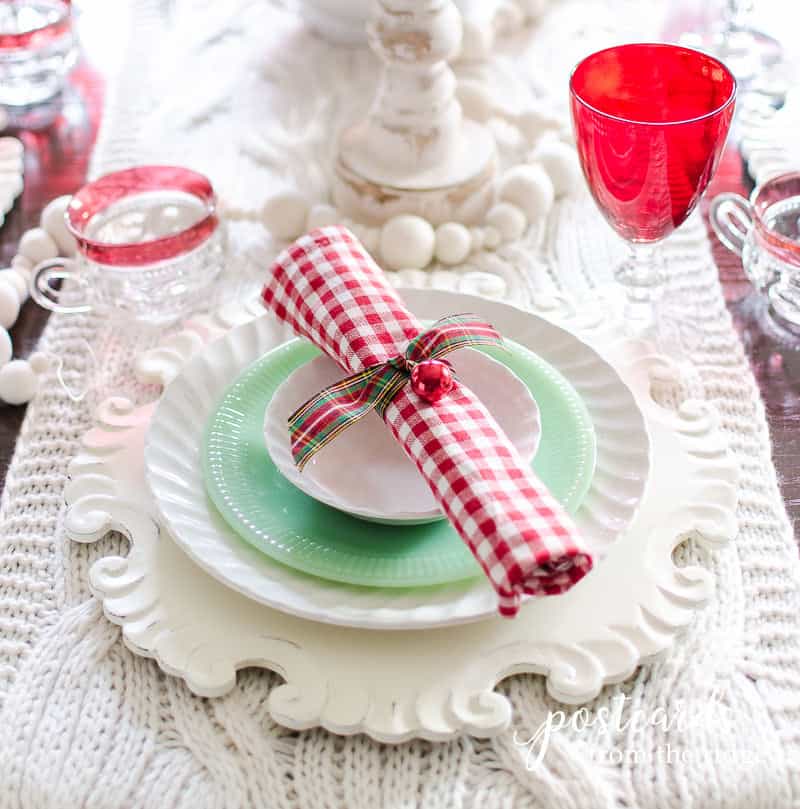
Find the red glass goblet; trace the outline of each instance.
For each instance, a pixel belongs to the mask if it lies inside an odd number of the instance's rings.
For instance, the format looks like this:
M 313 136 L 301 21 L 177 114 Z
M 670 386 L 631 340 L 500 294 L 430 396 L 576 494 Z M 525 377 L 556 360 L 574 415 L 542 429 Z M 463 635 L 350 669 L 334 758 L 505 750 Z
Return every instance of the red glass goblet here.
M 616 279 L 625 287 L 628 297 L 627 321 L 638 331 L 653 321 L 653 302 L 660 289 L 661 275 L 653 246 L 682 224 L 693 210 L 717 168 L 733 115 L 737 84 L 732 74 L 720 61 L 702 52 L 667 44 L 629 44 L 602 50 L 587 57 L 574 69 L 570 82 L 571 110 L 579 156 L 592 196 L 609 224 L 630 245 L 631 255 L 616 272 Z

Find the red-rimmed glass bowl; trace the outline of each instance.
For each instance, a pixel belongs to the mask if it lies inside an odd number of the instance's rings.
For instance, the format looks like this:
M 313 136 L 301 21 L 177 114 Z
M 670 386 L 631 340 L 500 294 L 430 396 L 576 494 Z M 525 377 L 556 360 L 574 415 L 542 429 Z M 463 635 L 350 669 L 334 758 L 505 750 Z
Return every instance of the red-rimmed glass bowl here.
M 742 256 L 743 267 L 754 286 L 761 291 L 767 292 L 772 313 L 786 326 L 796 332 L 800 331 L 800 172 L 790 172 L 773 177 L 754 189 L 749 200 L 736 194 L 726 193 L 715 197 L 709 208 L 710 221 L 719 238 L 728 248 Z
M 72 30 L 71 3 L 64 0 L 0 0 L 0 104 L 15 107 L 41 103 L 56 96 L 62 89 L 66 75 L 75 62 L 76 46 Z
M 217 213 L 213 187 L 205 176 L 185 168 L 169 166 L 143 166 L 112 173 L 89 184 L 75 194 L 66 211 L 66 225 L 78 243 L 75 263 L 55 258 L 36 267 L 32 282 L 32 295 L 42 305 L 60 312 L 84 312 L 93 309 L 160 325 L 172 321 L 207 300 L 209 288 L 221 270 L 224 237 Z M 53 288 L 52 281 L 64 279 L 78 281 L 67 285 L 64 296 Z
M 77 241 L 80 252 L 89 260 L 99 264 L 117 267 L 139 267 L 175 259 L 193 250 L 208 239 L 218 225 L 213 187 L 204 175 L 181 167 L 163 166 L 144 166 L 124 170 L 107 175 L 84 187 L 74 195 L 66 212 L 66 225 Z

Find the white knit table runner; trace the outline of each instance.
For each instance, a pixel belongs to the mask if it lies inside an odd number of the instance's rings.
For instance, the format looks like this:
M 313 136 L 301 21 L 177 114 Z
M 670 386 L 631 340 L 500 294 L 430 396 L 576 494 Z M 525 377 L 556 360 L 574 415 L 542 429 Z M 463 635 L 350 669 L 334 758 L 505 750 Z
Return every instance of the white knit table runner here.
M 52 376 L 28 412 L 3 496 L 0 546 L 0 808 L 206 807 L 551 807 L 561 809 L 612 807 L 800 807 L 800 564 L 775 480 L 762 404 L 723 302 L 702 224 L 695 216 L 665 246 L 672 295 L 693 325 L 689 332 L 697 375 L 687 383 L 688 393 L 705 396 L 718 406 L 729 442 L 742 468 L 738 541 L 706 561 L 717 577 L 717 594 L 664 659 L 642 667 L 627 683 L 606 689 L 570 727 L 554 734 L 543 762 L 531 762 L 513 737 L 528 739 L 558 709 L 537 676 L 515 676 L 501 685 L 515 707 L 512 729 L 490 742 L 464 738 L 446 745 L 417 742 L 385 747 L 363 737 L 339 738 L 320 730 L 294 733 L 273 724 L 265 704 L 273 674 L 251 670 L 241 672 L 235 690 L 223 699 L 201 700 L 154 663 L 130 653 L 88 592 L 88 568 L 97 557 L 125 544 L 118 536 L 90 546 L 71 544 L 62 533 L 66 468 L 90 422 L 89 405 L 71 401 Z M 128 164 L 153 160 L 181 162 L 209 173 L 229 204 L 253 211 L 282 184 L 324 190 L 332 121 L 341 122 L 369 93 L 344 88 L 375 81 L 370 54 L 332 47 L 303 31 L 290 15 L 261 0 L 130 0 L 131 44 L 125 68 L 112 90 L 91 171 L 95 175 Z M 513 301 L 559 287 L 579 297 L 607 278 L 620 249 L 587 198 L 560 203 L 543 232 L 532 234 L 527 248 L 478 259 L 476 269 L 503 269 Z M 563 95 L 566 66 L 580 53 L 621 35 L 613 27 L 655 15 L 643 3 L 557 3 L 539 27 L 527 56 L 517 55 L 514 66 L 546 84 L 547 75 L 558 77 Z M 99 349 L 101 363 L 115 372 L 111 384 L 130 396 L 154 395 L 136 387 L 130 373 L 131 346 L 117 341 L 92 317 L 53 317 L 43 339 L 43 349 L 65 356 L 69 380 L 87 371 L 86 339 Z M 237 224 L 233 230 L 234 267 L 264 267 L 274 251 L 259 225 Z M 620 723 L 580 727 L 623 701 Z M 683 731 L 664 729 L 668 718 L 703 715 Z M 453 276 L 434 274 L 425 283 L 450 284 Z

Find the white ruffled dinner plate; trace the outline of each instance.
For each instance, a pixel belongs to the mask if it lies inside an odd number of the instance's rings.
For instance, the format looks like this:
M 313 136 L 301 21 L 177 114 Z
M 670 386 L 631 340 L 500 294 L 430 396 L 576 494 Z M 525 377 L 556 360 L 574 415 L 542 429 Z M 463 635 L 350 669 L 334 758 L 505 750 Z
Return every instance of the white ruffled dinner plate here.
M 420 629 L 479 620 L 496 614 L 496 594 L 484 578 L 442 586 L 410 589 L 354 587 L 302 574 L 274 562 L 244 542 L 216 512 L 206 495 L 200 455 L 205 424 L 220 396 L 246 366 L 277 345 L 273 320 L 266 316 L 237 327 L 190 360 L 162 396 L 152 420 L 145 446 L 145 475 L 155 501 L 177 544 L 200 566 L 223 583 L 263 604 L 312 620 L 374 629 Z M 632 392 L 611 365 L 578 337 L 545 319 L 503 303 L 451 292 L 406 290 L 402 294 L 409 308 L 420 318 L 433 320 L 453 312 L 470 311 L 494 324 L 503 335 L 540 355 L 563 375 L 581 395 L 591 415 L 597 438 L 597 462 L 591 487 L 574 519 L 597 562 L 631 522 L 644 492 L 650 466 L 650 444 L 643 417 Z
M 314 456 L 301 472 L 293 462 L 287 423 L 289 416 L 312 396 L 343 377 L 342 369 L 327 356 L 319 356 L 297 369 L 278 387 L 265 412 L 264 434 L 267 451 L 278 469 L 287 480 L 310 497 L 359 518 L 380 523 L 420 524 L 445 518 L 442 511 L 413 463 L 377 416 L 360 419 Z M 465 350 L 454 353 L 449 359 L 459 380 L 477 395 L 501 427 L 526 464 L 533 460 L 538 446 L 541 426 L 538 407 L 527 386 L 505 365 L 478 351 Z

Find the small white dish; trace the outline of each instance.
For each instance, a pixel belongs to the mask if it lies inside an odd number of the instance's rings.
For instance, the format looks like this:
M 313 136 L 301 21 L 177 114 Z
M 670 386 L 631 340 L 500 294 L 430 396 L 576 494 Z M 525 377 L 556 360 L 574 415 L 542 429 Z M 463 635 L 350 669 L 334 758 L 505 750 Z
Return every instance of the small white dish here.
M 264 435 L 268 453 L 282 475 L 307 495 L 334 508 L 372 522 L 418 524 L 436 521 L 444 516 L 421 475 L 377 415 L 371 414 L 352 425 L 312 458 L 301 473 L 292 460 L 287 422 L 290 415 L 309 398 L 344 376 L 343 371 L 328 356 L 320 356 L 294 371 L 276 391 L 265 412 Z M 504 364 L 478 351 L 465 349 L 448 356 L 459 379 L 481 399 L 526 463 L 533 460 L 539 443 L 541 428 L 539 409 L 527 386 Z

